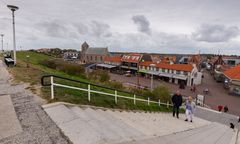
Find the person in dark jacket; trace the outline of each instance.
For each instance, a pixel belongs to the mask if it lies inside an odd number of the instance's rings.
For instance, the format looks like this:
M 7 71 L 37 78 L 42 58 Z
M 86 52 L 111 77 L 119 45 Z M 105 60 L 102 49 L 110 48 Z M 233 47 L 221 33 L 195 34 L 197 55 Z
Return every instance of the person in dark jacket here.
M 175 112 L 178 119 L 179 117 L 179 108 L 182 104 L 182 95 L 181 95 L 179 90 L 176 92 L 177 93 L 172 96 L 173 110 L 173 117 L 175 117 Z

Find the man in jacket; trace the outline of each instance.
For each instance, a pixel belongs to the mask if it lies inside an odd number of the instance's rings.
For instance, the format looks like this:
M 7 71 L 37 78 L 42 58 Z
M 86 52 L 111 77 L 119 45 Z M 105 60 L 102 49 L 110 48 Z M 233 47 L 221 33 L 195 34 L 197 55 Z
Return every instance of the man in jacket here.
M 181 95 L 179 90 L 177 90 L 177 92 L 172 96 L 173 110 L 173 117 L 175 117 L 175 112 L 178 119 L 179 117 L 179 108 L 182 104 L 182 95 Z

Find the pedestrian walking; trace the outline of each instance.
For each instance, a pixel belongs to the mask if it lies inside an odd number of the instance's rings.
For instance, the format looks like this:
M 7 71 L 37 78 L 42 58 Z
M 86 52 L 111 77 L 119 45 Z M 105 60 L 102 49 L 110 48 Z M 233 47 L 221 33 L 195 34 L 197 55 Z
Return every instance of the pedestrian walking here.
M 193 118 L 193 116 L 196 106 L 194 102 L 192 101 L 192 97 L 191 96 L 189 97 L 188 98 L 186 102 L 186 110 L 185 114 L 186 112 L 186 117 L 185 121 L 189 121 L 192 122 Z
M 224 107 L 224 111 L 226 114 L 229 110 L 227 105 L 225 105 Z
M 223 106 L 222 105 L 218 105 L 218 111 L 221 112 L 223 108 Z
M 193 87 L 193 91 L 195 94 L 196 90 L 196 85 L 194 83 Z
M 179 108 L 182 104 L 182 95 L 181 95 L 179 90 L 177 90 L 177 92 L 172 96 L 173 110 L 173 117 L 175 117 L 175 112 L 178 119 L 179 117 Z

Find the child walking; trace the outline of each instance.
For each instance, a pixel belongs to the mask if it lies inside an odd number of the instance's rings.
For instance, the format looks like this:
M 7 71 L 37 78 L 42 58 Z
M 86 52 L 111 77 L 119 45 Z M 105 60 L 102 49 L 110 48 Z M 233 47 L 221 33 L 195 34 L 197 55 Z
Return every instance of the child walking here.
M 192 102 L 192 97 L 191 96 L 189 97 L 188 98 L 186 102 L 186 117 L 185 121 L 190 121 L 191 123 L 193 119 L 193 115 L 195 108 L 196 107 L 194 102 Z

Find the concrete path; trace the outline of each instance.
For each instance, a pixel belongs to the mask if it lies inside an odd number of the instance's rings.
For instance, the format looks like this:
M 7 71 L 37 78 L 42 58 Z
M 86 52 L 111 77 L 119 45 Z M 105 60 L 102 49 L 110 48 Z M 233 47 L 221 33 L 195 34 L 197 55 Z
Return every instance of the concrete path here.
M 14 108 L 16 113 L 14 118 L 13 114 L 10 119 L 0 123 L 1 129 L 3 128 L 2 124 L 7 126 L 9 122 L 14 123 L 12 128 L 11 135 L 6 135 L 0 138 L 0 143 L 3 144 L 61 144 L 66 144 L 71 142 L 65 137 L 61 131 L 53 121 L 49 117 L 41 107 L 34 99 L 33 94 L 25 89 L 26 86 L 22 84 L 13 85 L 9 82 L 11 77 L 6 69 L 5 65 L 4 65 L 0 59 L 0 95 L 1 101 L 5 95 L 10 95 L 12 102 L 12 107 L 4 107 L 12 114 L 14 113 L 12 108 Z M 1 119 L 6 119 L 6 115 L 5 117 L 1 112 Z M 10 105 L 10 98 L 8 99 L 4 98 L 6 102 L 7 100 Z M 19 120 L 19 125 L 15 123 Z M 20 124 L 20 129 L 19 127 Z
M 44 105 L 43 108 L 52 119 L 63 131 L 69 138 L 73 143 L 78 144 L 116 143 L 130 141 L 135 141 L 140 139 L 144 139 L 156 137 L 193 129 L 211 124 L 209 122 L 198 118 L 194 118 L 194 123 L 186 122 L 184 121 L 185 117 L 184 115 L 180 115 L 180 119 L 173 118 L 171 113 L 156 113 L 134 112 L 106 110 L 89 108 L 81 108 L 76 106 L 66 105 L 59 103 Z
M 2 139 L 10 136 L 15 135 L 22 132 L 22 129 L 18 119 L 17 118 L 14 108 L 12 103 L 11 98 L 9 95 L 5 95 L 0 97 L 0 139 Z
M 240 129 L 240 123 L 238 123 L 238 118 L 237 116 L 226 113 L 218 112 L 219 111 L 210 110 L 203 108 L 198 107 L 195 112 L 195 116 L 196 116 L 203 119 L 213 122 L 217 122 L 225 125 L 229 127 L 230 127 L 230 123 L 233 123 L 237 129 Z
M 122 144 L 230 144 L 231 141 L 234 135 L 234 130 L 230 129 L 224 125 L 217 123 L 213 123 L 209 125 L 207 125 L 202 127 L 187 131 L 158 137 L 141 140 L 134 141 L 121 143 Z

